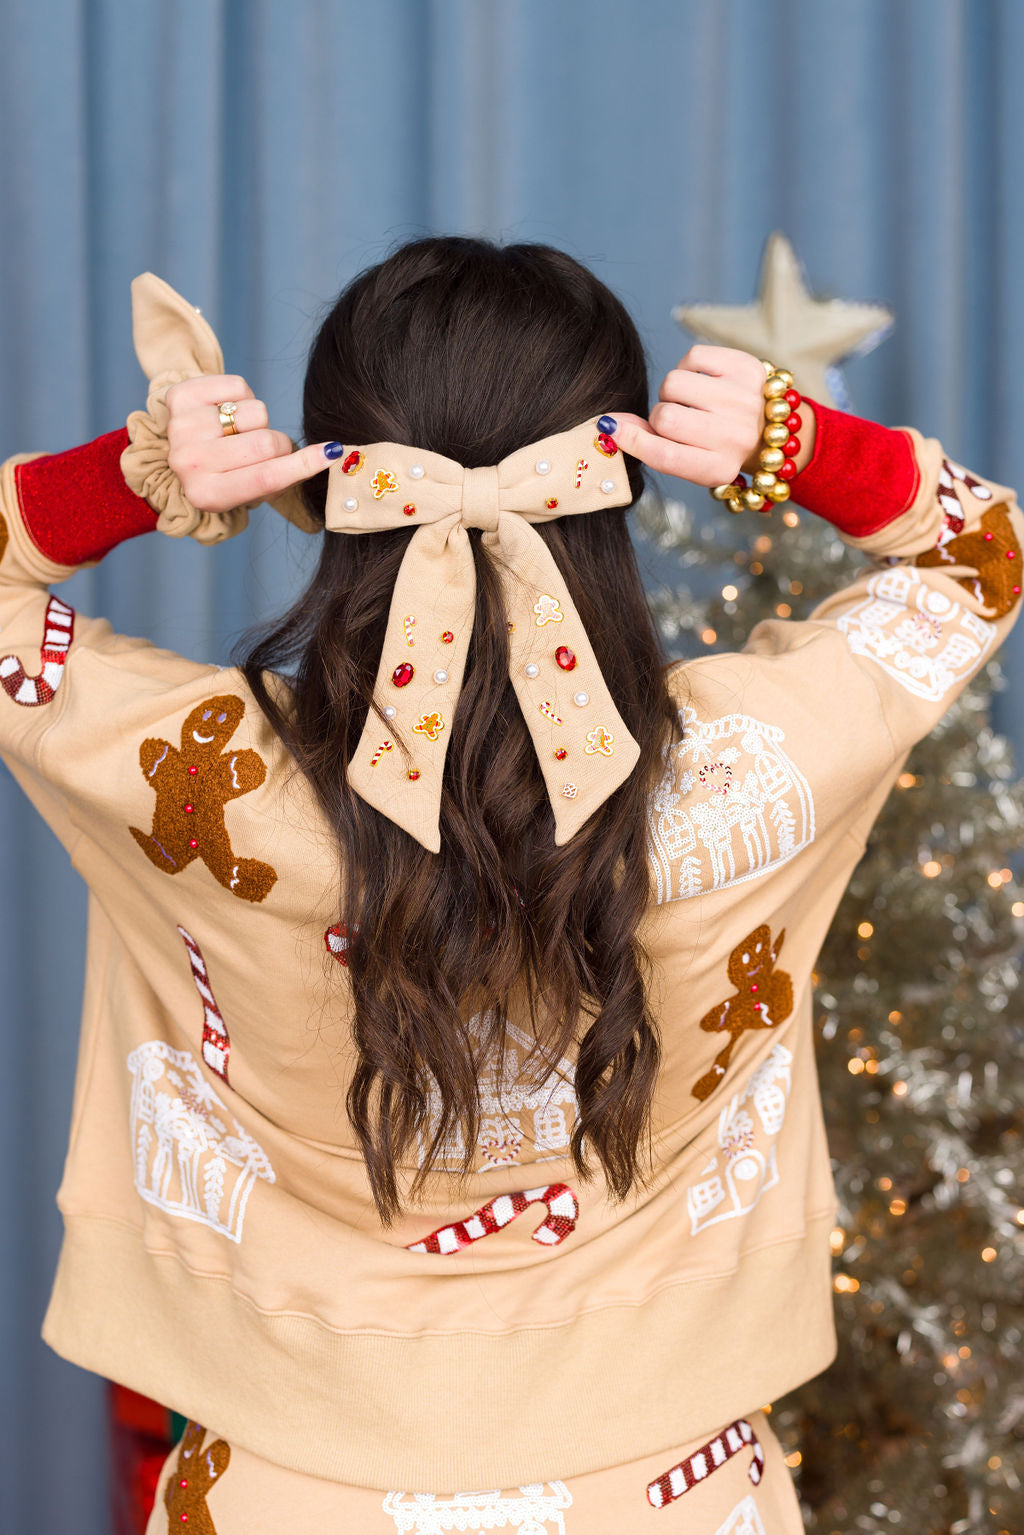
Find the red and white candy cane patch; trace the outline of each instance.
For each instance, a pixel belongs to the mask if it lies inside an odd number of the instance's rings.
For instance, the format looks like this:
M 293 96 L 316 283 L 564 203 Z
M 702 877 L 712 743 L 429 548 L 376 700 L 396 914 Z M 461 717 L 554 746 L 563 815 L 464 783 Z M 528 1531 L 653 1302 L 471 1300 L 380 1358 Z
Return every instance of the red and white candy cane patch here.
M 939 539 L 940 545 L 963 531 L 964 523 L 964 514 L 955 489 L 955 481 L 961 481 L 976 499 L 989 502 L 992 498 L 991 490 L 959 464 L 944 457 L 937 487 L 937 497 L 945 514 L 943 531 Z
M 534 1202 L 544 1203 L 548 1210 L 547 1216 L 532 1234 L 532 1239 L 544 1245 L 559 1245 L 575 1228 L 579 1209 L 577 1197 L 565 1183 L 554 1183 L 549 1185 L 497 1196 L 482 1206 L 465 1220 L 439 1228 L 420 1241 L 407 1246 L 408 1251 L 447 1255 L 453 1254 L 505 1226 Z
M 194 982 L 203 1006 L 204 1014 L 202 1053 L 204 1061 L 230 1087 L 228 1076 L 228 1062 L 231 1046 L 227 1027 L 215 999 L 209 980 L 206 964 L 199 945 L 189 932 L 179 924 L 177 929 L 184 941 L 188 952 Z
M 647 1501 L 655 1508 L 664 1507 L 704 1480 L 746 1445 L 752 1445 L 753 1455 L 749 1470 L 750 1481 L 757 1485 L 763 1476 L 764 1460 L 763 1448 L 749 1422 L 742 1418 L 734 1421 L 704 1445 L 650 1483 L 647 1488 Z
M 351 941 L 358 933 L 360 925 L 357 921 L 354 925 L 352 938 L 350 938 L 347 924 L 336 923 L 325 931 L 324 938 L 328 950 L 342 966 L 347 967 L 348 962 L 347 954 Z
M 29 707 L 39 706 L 51 702 L 63 677 L 67 653 L 73 638 L 75 610 L 56 597 L 50 597 L 45 611 L 43 643 L 41 649 L 41 671 L 34 676 L 28 676 L 18 656 L 8 655 L 0 658 L 0 682 L 7 693 L 18 704 Z

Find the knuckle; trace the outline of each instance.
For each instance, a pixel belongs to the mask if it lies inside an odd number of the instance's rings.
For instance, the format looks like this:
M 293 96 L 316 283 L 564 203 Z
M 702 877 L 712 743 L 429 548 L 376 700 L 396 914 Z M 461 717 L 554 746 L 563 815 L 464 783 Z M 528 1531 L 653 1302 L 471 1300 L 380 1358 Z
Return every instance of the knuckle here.
M 251 434 L 251 450 L 262 461 L 276 456 L 278 451 L 277 444 L 273 432 L 267 428 L 256 428 Z

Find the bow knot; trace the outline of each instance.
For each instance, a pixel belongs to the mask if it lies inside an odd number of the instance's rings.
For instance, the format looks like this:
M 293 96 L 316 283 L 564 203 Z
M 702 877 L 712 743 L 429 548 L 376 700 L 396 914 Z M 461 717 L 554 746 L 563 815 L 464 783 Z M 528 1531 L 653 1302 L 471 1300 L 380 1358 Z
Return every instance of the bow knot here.
M 466 469 L 463 482 L 461 518 L 463 526 L 478 528 L 490 532 L 497 532 L 500 504 L 499 493 L 498 466 Z

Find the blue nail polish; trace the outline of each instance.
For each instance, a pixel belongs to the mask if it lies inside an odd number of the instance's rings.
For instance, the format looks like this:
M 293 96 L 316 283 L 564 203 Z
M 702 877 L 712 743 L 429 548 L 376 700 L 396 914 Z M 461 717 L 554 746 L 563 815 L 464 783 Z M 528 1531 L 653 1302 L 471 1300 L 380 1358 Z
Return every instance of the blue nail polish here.
M 597 425 L 598 431 L 604 434 L 613 434 L 617 429 L 618 424 L 615 418 L 608 415 L 604 415 L 599 418 Z
M 332 442 L 324 446 L 323 452 L 325 457 L 329 460 L 333 460 L 339 458 L 344 452 L 344 448 L 341 442 Z

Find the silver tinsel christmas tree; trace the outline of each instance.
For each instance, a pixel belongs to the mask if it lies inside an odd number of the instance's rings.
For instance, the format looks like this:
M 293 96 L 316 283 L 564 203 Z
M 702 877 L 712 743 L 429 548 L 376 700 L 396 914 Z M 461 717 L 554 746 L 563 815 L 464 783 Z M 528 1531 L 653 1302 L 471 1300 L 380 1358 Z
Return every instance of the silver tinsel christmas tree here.
M 1024 784 L 1017 778 L 1010 748 L 988 721 L 991 693 L 1004 685 L 997 658 L 988 664 L 928 738 L 915 748 L 879 818 L 816 964 L 815 1046 L 840 1216 L 831 1238 L 839 1355 L 828 1371 L 771 1405 L 772 1422 L 792 1467 L 809 1535 L 904 1531 L 910 1535 L 1024 1535 L 1024 1213 L 1020 1181 L 1024 1163 L 1024 988 L 1019 984 L 1024 934 L 1024 899 L 1013 868 L 1024 824 Z M 767 616 L 798 618 L 866 567 L 864 556 L 847 548 L 826 523 L 794 508 L 735 518 L 708 505 L 698 521 L 683 503 L 648 497 L 636 508 L 639 533 L 681 573 L 649 595 L 671 655 L 740 650 L 753 625 Z

